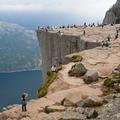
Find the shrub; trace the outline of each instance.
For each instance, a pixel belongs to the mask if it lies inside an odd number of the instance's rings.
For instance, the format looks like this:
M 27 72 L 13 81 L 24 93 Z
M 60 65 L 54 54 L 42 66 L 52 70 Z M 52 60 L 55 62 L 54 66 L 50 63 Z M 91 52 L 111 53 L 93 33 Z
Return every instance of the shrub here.
M 104 82 L 104 86 L 109 87 L 113 87 L 115 82 L 115 80 L 114 82 L 111 78 L 107 78 Z
M 112 93 L 117 94 L 115 93 L 120 93 L 120 73 L 113 73 L 111 76 L 111 78 L 107 78 L 104 82 L 103 96 L 104 95 L 108 95 Z
M 60 72 L 58 71 L 62 70 L 62 64 L 58 64 L 60 65 L 57 65 L 56 70 L 56 72 Z

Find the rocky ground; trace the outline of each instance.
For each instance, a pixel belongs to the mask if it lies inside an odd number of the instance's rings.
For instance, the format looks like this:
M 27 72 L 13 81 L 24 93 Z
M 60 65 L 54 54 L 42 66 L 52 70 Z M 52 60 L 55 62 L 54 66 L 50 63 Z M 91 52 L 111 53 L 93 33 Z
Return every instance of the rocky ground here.
M 110 74 L 116 71 L 119 75 L 120 73 L 120 69 L 116 69 L 120 63 L 120 37 L 116 40 L 114 40 L 114 36 L 116 31 L 116 27 L 119 27 L 119 25 L 117 26 L 106 26 L 103 28 L 100 27 L 86 28 L 86 35 L 83 39 L 99 41 L 102 41 L 109 33 L 111 37 L 110 46 L 109 48 L 104 48 L 100 47 L 88 50 L 83 51 L 76 54 L 82 56 L 82 61 L 80 62 L 75 63 L 71 62 L 68 64 L 63 66 L 62 70 L 58 72 L 57 80 L 50 85 L 48 94 L 44 97 L 39 99 L 30 101 L 27 106 L 27 112 L 22 114 L 21 110 L 21 106 L 17 106 L 9 110 L 0 113 L 0 120 L 89 120 L 87 119 L 96 120 L 119 120 L 120 118 L 120 94 L 118 93 L 112 93 L 105 96 L 103 94 L 104 84 L 103 86 L 105 79 L 112 75 Z M 81 30 L 77 28 L 75 29 L 65 30 L 66 33 L 71 34 L 82 34 Z M 70 76 L 69 71 L 75 73 Z M 70 58 L 74 55 L 69 55 L 66 57 Z

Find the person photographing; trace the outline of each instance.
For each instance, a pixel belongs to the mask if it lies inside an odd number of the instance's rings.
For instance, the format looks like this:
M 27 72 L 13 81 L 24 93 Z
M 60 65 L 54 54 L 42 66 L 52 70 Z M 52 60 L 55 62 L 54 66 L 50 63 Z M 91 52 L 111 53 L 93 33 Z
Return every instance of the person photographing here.
M 27 103 L 26 98 L 27 100 L 28 94 L 27 93 L 23 93 L 21 97 L 22 101 L 22 112 L 26 112 L 27 111 L 26 107 Z

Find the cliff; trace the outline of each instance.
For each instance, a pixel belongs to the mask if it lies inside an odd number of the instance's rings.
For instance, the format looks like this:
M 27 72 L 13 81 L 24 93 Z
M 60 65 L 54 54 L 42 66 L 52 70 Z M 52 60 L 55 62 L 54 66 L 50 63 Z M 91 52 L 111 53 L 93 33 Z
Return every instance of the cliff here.
M 106 13 L 105 17 L 103 21 L 103 24 L 119 24 L 120 22 L 120 0 L 116 0 L 118 1 L 112 6 L 113 7 L 109 9 Z
M 120 37 L 115 40 L 116 27 L 120 27 L 120 25 L 114 25 L 112 26 L 108 25 L 103 27 L 89 27 L 85 28 L 86 34 L 84 37 L 82 34 L 84 29 L 80 28 L 73 28 L 64 30 L 65 35 L 61 38 L 57 34 L 56 30 L 52 31 L 47 31 L 49 32 L 38 30 L 37 32 L 40 42 L 42 49 L 42 54 L 45 53 L 44 60 L 44 64 L 47 63 L 46 59 L 48 59 L 47 52 L 51 55 L 52 59 L 55 51 L 51 52 L 49 50 L 53 48 L 54 44 L 55 45 L 59 43 L 50 43 L 53 41 L 63 40 L 67 40 L 71 41 L 71 37 L 73 41 L 79 37 L 80 45 L 82 40 L 84 46 L 78 48 L 84 51 L 77 52 L 77 56 L 78 55 L 82 56 L 83 60 L 77 63 L 71 62 L 67 64 L 62 65 L 62 69 L 57 73 L 57 77 L 55 81 L 49 86 L 47 95 L 39 99 L 31 100 L 27 105 L 27 112 L 22 112 L 20 105 L 14 107 L 9 110 L 0 113 L 0 120 L 72 120 L 70 119 L 77 120 L 89 120 L 87 119 L 94 120 L 120 120 L 120 93 L 119 95 L 120 89 Z M 86 84 L 84 80 L 84 76 L 80 77 L 72 77 L 68 74 L 72 67 L 78 63 L 84 65 L 87 71 L 92 71 L 90 75 L 86 73 L 84 73 L 88 75 L 88 80 L 90 80 L 89 77 L 92 78 L 97 77 L 98 79 L 90 84 Z M 97 47 L 99 43 L 105 39 L 107 34 L 110 34 L 110 43 L 109 41 L 110 46 L 102 48 L 101 46 Z M 68 62 L 64 57 L 60 62 Z M 73 56 L 73 54 L 67 55 L 67 58 Z M 77 72 L 80 72 L 79 67 L 77 67 Z M 62 45 L 60 50 L 65 49 Z M 94 48 L 92 49 L 83 50 L 86 48 Z M 50 67 L 46 65 L 46 69 Z M 92 73 L 96 73 L 97 71 L 98 75 Z M 65 41 L 62 43 L 66 44 Z M 75 49 L 76 52 L 78 49 Z M 47 42 L 48 39 L 49 44 Z
M 45 81 L 47 71 L 53 66 L 51 65 L 56 65 L 60 63 L 64 64 L 68 63 L 68 61 L 65 56 L 69 54 L 81 51 L 87 49 L 93 48 L 99 45 L 100 44 L 95 42 L 97 41 L 87 41 L 81 38 L 82 35 L 78 34 L 72 34 L 69 32 L 68 34 L 68 30 L 71 31 L 69 30 L 71 29 L 65 30 L 63 29 L 64 35 L 62 36 L 58 34 L 58 32 L 59 30 L 46 31 L 44 30 L 37 30 L 37 34 L 40 46 L 42 59 L 42 64 L 43 78 Z M 83 31 L 82 29 L 81 32 Z

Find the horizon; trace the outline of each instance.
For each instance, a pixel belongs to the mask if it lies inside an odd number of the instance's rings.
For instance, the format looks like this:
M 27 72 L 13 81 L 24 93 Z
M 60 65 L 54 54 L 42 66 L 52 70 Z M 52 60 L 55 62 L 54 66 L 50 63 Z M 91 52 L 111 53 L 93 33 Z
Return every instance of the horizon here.
M 14 0 L 5 0 L 7 1 L 0 0 L 0 21 L 3 21 L 18 24 L 27 28 L 30 29 L 34 30 L 37 29 L 37 26 L 48 26 L 48 25 L 52 26 L 56 25 L 58 26 L 62 25 L 75 24 L 83 24 L 84 22 L 91 23 L 93 22 L 98 23 L 96 22 L 102 23 L 102 21 L 104 17 L 107 10 L 114 4 L 115 4 L 116 0 L 109 0 L 105 1 L 103 0 L 99 1 L 93 0 L 75 0 L 77 1 L 71 0 L 62 1 L 60 0 L 44 0 L 46 1 L 38 0 L 25 0 L 27 1 L 21 0 L 22 1 Z

